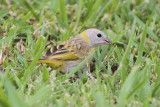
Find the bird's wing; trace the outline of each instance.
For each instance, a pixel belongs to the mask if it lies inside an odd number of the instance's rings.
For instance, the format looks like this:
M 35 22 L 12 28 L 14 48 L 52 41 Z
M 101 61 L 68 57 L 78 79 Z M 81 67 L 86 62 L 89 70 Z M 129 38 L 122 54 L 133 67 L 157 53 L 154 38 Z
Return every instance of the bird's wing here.
M 77 60 L 83 58 L 84 58 L 88 55 L 90 50 L 89 46 L 87 42 L 85 42 L 85 40 L 79 37 L 74 37 L 76 38 L 73 38 L 65 42 L 63 42 L 63 43 L 53 47 L 48 50 L 45 55 L 45 59 L 54 60 L 61 60 L 66 61 Z

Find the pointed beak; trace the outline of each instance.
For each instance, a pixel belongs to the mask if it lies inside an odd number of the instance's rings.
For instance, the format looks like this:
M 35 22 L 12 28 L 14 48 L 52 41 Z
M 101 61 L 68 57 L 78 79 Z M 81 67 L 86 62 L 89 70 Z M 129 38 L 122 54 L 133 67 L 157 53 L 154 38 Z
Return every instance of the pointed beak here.
M 106 38 L 104 39 L 105 43 L 105 44 L 110 45 L 112 45 L 112 41 L 111 43 L 110 39 Z

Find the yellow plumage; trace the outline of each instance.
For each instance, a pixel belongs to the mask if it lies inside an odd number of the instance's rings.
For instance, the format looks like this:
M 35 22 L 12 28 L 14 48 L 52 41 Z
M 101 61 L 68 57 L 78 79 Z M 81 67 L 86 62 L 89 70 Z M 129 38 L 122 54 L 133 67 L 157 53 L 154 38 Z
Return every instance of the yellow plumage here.
M 55 69 L 57 69 L 63 72 L 68 72 L 72 70 L 82 61 L 95 50 L 93 48 L 96 46 L 102 45 L 108 42 L 108 44 L 111 44 L 111 42 L 106 36 L 104 33 L 96 29 L 89 29 L 83 32 L 79 35 L 74 38 L 71 38 L 71 39 L 64 42 L 58 45 L 51 48 L 46 52 L 44 57 L 41 59 L 39 59 L 39 62 L 42 63 L 46 63 L 48 64 Z M 99 39 L 98 34 L 102 34 L 100 35 L 105 37 L 101 37 L 101 39 Z M 83 68 L 85 66 L 84 64 Z M 98 40 L 100 41 L 97 41 Z

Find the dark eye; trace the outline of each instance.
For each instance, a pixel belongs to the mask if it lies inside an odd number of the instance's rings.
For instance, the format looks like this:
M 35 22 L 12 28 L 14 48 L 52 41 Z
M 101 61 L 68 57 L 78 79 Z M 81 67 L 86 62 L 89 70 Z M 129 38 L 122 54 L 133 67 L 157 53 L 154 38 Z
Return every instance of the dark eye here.
M 98 32 L 97 37 L 101 37 L 103 36 L 99 33 Z

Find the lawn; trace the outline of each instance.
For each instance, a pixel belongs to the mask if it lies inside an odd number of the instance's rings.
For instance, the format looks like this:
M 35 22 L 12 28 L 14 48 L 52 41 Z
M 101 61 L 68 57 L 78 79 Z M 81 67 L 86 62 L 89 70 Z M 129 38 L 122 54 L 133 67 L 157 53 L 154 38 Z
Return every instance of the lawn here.
M 74 107 L 81 106 L 90 107 L 94 106 L 101 107 L 107 106 L 130 107 L 156 107 L 160 106 L 160 0 L 0 0 L 0 106 L 5 107 L 48 107 L 69 106 Z M 63 74 L 55 70 L 44 64 L 37 63 L 37 60 L 42 57 L 44 53 L 51 47 L 77 35 L 88 28 L 96 28 L 102 30 L 110 39 L 114 44 L 110 46 L 108 45 L 95 48 L 94 58 L 90 65 L 91 75 L 95 78 L 91 78 L 87 75 L 88 67 L 87 67 L 81 72 L 77 71 L 84 62 L 77 66 L 74 70 L 69 73 Z M 78 76 L 78 78 L 73 78 L 74 74 Z M 29 62 L 30 58 L 34 61 Z

